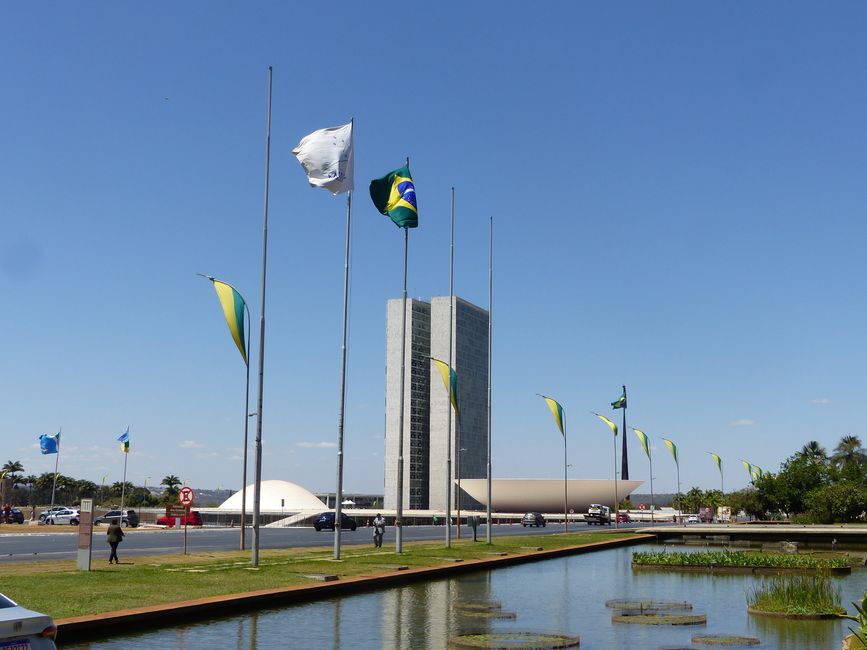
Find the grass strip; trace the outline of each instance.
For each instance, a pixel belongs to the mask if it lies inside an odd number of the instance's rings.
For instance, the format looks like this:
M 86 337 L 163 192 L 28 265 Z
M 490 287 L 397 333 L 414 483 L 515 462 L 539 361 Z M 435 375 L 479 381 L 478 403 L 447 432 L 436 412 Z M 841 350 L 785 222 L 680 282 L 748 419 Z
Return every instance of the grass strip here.
M 55 620 L 210 597 L 316 583 L 307 574 L 334 574 L 341 578 L 360 577 L 395 571 L 394 565 L 422 568 L 453 564 L 455 560 L 493 560 L 489 555 L 492 549 L 512 555 L 522 553 L 528 543 L 541 545 L 550 550 L 588 545 L 605 541 L 635 537 L 633 533 L 574 533 L 539 536 L 496 537 L 492 544 L 452 539 L 452 548 L 445 548 L 441 542 L 405 542 L 403 553 L 363 547 L 344 547 L 341 560 L 334 560 L 331 547 L 261 550 L 259 568 L 252 571 L 249 562 L 250 552 L 232 551 L 199 554 L 141 557 L 116 565 L 97 565 L 89 572 L 75 570 L 75 561 L 54 561 L 4 565 L 3 593 L 26 607 L 51 614 Z

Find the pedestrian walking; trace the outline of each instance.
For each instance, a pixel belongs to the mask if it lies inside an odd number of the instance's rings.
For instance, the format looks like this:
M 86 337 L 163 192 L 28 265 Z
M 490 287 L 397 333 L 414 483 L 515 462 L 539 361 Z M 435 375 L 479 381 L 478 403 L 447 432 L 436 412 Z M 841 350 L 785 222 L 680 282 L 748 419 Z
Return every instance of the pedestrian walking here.
M 382 546 L 386 523 L 384 518 L 378 512 L 373 522 L 374 532 L 374 543 L 376 548 L 381 548 Z
M 118 544 L 123 541 L 124 533 L 119 521 L 120 520 L 114 520 L 109 526 L 107 533 L 107 540 L 111 548 L 111 551 L 109 559 L 109 564 L 115 563 L 115 564 L 119 563 L 117 552 Z

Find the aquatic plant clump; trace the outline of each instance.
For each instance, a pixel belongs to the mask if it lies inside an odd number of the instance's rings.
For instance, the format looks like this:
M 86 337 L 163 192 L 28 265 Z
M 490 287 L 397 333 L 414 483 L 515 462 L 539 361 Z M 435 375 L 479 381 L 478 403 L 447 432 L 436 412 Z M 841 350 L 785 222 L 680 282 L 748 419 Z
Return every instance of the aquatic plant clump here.
M 670 610 L 692 610 L 694 606 L 690 603 L 685 601 L 645 600 L 624 600 L 614 599 L 605 602 L 605 608 L 621 610 L 636 610 L 640 611 L 647 610 L 655 611 Z
M 489 650 L 558 650 L 562 648 L 571 648 L 580 646 L 580 638 L 576 636 L 528 632 L 509 632 L 505 633 L 470 633 L 458 635 L 449 639 L 449 648 L 472 650 L 482 648 Z
M 498 601 L 455 601 L 453 604 L 454 609 L 470 612 L 483 612 L 494 611 L 502 609 L 502 603 Z
M 613 615 L 611 619 L 612 623 L 654 625 L 704 625 L 708 622 L 705 614 L 678 614 L 644 611 L 646 612 L 623 612 L 617 615 Z
M 829 578 L 823 574 L 813 576 L 801 576 L 779 577 L 764 581 L 758 586 L 753 588 L 747 598 L 749 611 L 758 614 L 765 613 L 804 617 L 836 616 L 845 614 L 845 610 L 841 605 L 839 590 L 833 587 Z
M 738 647 L 743 647 L 761 645 L 761 640 L 757 638 L 744 636 L 719 634 L 713 634 L 711 635 L 695 635 L 690 639 L 693 644 L 709 646 Z
M 692 553 L 678 552 L 634 552 L 632 558 L 633 565 L 643 565 L 705 567 L 746 567 L 769 568 L 815 569 L 837 569 L 850 568 L 846 558 L 836 557 L 817 558 L 810 555 L 780 554 L 773 554 L 739 551 L 724 550 Z

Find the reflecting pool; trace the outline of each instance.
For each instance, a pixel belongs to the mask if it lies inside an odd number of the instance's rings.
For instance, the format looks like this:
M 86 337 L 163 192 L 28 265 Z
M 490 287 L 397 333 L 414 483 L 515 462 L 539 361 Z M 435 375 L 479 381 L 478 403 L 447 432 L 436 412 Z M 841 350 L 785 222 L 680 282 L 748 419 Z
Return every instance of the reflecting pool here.
M 631 571 L 632 548 L 620 548 L 539 562 L 311 603 L 169 628 L 156 632 L 117 636 L 96 642 L 62 645 L 63 649 L 156 648 L 163 650 L 285 648 L 353 649 L 361 648 L 446 649 L 449 636 L 471 631 L 536 631 L 579 635 L 582 649 L 689 647 L 692 635 L 700 633 L 737 634 L 761 638 L 761 647 L 785 650 L 837 649 L 847 631 L 846 621 L 791 621 L 748 616 L 745 597 L 762 579 L 747 575 L 712 576 L 698 573 Z M 609 599 L 685 600 L 693 604 L 693 612 L 707 614 L 707 625 L 682 627 L 611 624 L 612 611 L 604 606 Z M 849 612 L 854 611 L 850 603 L 862 596 L 867 585 L 867 572 L 855 569 L 851 576 L 833 579 Z M 503 612 L 515 612 L 514 620 L 488 619 L 455 606 L 455 602 L 500 601 Z

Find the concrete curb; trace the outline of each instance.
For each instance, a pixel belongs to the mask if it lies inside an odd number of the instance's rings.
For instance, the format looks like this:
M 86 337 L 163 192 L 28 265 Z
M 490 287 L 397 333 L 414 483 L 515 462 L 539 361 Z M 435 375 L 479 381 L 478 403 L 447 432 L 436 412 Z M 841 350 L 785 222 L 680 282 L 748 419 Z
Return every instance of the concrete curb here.
M 254 610 L 388 588 L 417 581 L 443 578 L 475 571 L 485 570 L 620 547 L 641 544 L 653 539 L 655 536 L 639 534 L 628 538 L 589 543 L 583 545 L 475 560 L 468 560 L 431 567 L 412 569 L 398 569 L 376 574 L 313 584 L 270 589 L 108 612 L 102 614 L 55 620 L 58 631 L 57 640 L 60 644 L 82 640 L 103 638 L 106 633 L 122 633 L 224 616 L 232 616 Z

